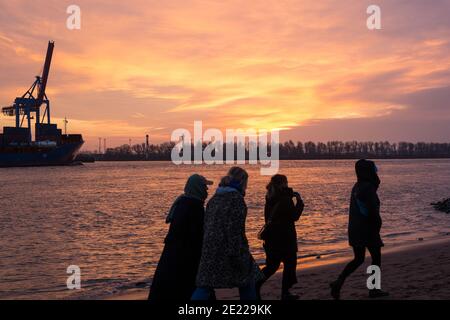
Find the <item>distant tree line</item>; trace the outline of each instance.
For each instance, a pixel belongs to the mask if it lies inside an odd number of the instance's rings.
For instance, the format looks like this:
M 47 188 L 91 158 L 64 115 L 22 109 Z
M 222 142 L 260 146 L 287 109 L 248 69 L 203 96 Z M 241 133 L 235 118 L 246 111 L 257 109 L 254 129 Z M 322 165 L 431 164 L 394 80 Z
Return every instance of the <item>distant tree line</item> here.
M 413 143 L 407 142 L 391 143 L 387 141 L 381 142 L 364 142 L 352 141 L 344 142 L 340 141 L 320 142 L 300 142 L 294 143 L 292 140 L 279 144 L 279 158 L 282 160 L 293 159 L 345 159 L 368 158 L 388 159 L 417 158 L 450 158 L 450 143 L 427 143 L 423 142 Z M 126 144 L 113 148 L 108 149 L 102 154 L 90 153 L 96 160 L 117 161 L 128 161 L 139 160 L 160 161 L 171 160 L 171 153 L 176 144 L 172 143 L 152 144 L 147 147 L 145 143 L 130 145 Z M 248 159 L 249 151 L 249 144 L 244 146 L 240 145 L 245 151 L 246 160 Z M 191 155 L 194 155 L 194 145 L 191 144 Z M 226 143 L 223 147 L 224 158 L 226 155 Z M 235 154 L 239 145 L 234 145 Z M 209 144 L 203 143 L 202 150 Z M 270 155 L 271 150 L 269 144 L 267 147 Z
M 450 157 L 450 143 L 426 143 L 422 142 L 414 143 L 407 142 L 391 143 L 387 141 L 381 142 L 367 142 L 349 141 L 345 142 L 339 141 L 330 141 L 326 143 L 320 142 L 316 143 L 312 142 L 298 142 L 288 141 L 280 146 L 280 159 L 322 159 L 371 158 L 427 158 Z

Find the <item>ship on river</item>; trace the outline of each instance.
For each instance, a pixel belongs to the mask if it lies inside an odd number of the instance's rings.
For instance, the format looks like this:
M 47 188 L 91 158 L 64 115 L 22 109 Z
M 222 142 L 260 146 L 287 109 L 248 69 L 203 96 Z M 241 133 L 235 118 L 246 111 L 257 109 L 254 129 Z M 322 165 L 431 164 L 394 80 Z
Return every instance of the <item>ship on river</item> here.
M 28 91 L 22 96 L 16 98 L 13 105 L 2 108 L 3 115 L 10 117 L 15 117 L 15 127 L 4 127 L 0 137 L 0 167 L 46 166 L 61 165 L 71 164 L 84 142 L 81 134 L 63 134 L 61 129 L 58 129 L 57 125 L 51 123 L 50 102 L 45 92 L 50 69 L 54 46 L 54 42 L 49 42 L 42 75 L 38 76 Z M 34 123 L 34 138 L 33 140 L 32 127 Z

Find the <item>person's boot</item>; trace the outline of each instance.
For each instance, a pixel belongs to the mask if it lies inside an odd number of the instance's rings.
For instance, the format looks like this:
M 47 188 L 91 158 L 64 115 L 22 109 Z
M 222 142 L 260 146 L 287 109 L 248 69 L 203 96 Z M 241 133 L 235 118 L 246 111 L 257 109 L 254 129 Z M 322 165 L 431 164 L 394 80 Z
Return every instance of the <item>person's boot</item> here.
M 293 294 L 288 290 L 286 290 L 282 292 L 281 300 L 298 300 L 299 298 L 299 296 L 295 294 Z
M 369 290 L 369 298 L 378 298 L 385 297 L 389 296 L 389 293 L 381 290 L 382 289 L 371 289 L 373 290 Z
M 340 275 L 339 278 L 335 281 L 331 283 L 330 282 L 331 296 L 332 296 L 334 300 L 340 300 L 340 293 L 344 280 Z

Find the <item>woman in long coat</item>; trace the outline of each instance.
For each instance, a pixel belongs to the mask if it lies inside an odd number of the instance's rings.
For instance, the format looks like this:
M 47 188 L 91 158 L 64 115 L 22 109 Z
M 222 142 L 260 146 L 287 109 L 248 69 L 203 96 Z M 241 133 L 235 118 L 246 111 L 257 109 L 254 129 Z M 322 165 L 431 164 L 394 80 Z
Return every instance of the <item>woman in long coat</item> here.
M 380 214 L 380 201 L 377 192 L 380 184 L 380 180 L 377 173 L 377 167 L 373 161 L 363 159 L 356 162 L 355 167 L 357 181 L 352 190 L 350 202 L 348 230 L 349 245 L 353 248 L 354 255 L 354 259 L 348 263 L 336 281 L 330 284 L 332 297 L 335 299 L 340 299 L 340 292 L 346 278 L 354 272 L 360 266 L 364 263 L 366 248 L 368 249 L 372 259 L 372 264 L 381 267 L 381 249 L 384 245 L 381 238 L 380 233 L 382 222 Z M 386 296 L 389 294 L 379 289 L 369 290 L 369 297 L 373 298 Z
M 247 208 L 244 198 L 247 185 L 248 175 L 246 171 L 238 167 L 233 167 L 222 180 L 215 194 L 207 204 L 204 223 L 204 234 L 202 252 L 196 281 L 197 287 L 192 297 L 193 300 L 206 300 L 214 298 L 214 288 L 239 288 L 241 300 L 256 300 L 255 283 L 262 275 L 250 252 L 248 243 L 245 233 L 245 224 L 247 212 Z
M 171 208 L 166 220 L 170 225 L 168 233 L 164 241 L 165 245 L 156 270 L 153 279 L 149 295 L 149 300 L 164 300 L 189 301 L 195 288 L 195 281 L 201 253 L 203 236 L 204 202 L 208 195 L 208 186 L 213 183 L 207 180 L 202 176 L 195 174 L 188 178 L 184 191 L 184 194 L 177 198 Z

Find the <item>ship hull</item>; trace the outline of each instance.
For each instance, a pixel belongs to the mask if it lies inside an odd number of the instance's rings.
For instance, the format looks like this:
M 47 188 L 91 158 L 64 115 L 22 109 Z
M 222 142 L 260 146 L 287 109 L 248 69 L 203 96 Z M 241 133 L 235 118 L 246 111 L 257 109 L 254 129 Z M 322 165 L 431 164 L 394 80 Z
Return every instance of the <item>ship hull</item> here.
M 18 148 L 10 150 L 2 150 L 0 153 L 0 167 L 19 167 L 42 166 L 50 166 L 67 165 L 73 162 L 75 157 L 83 144 L 83 141 L 77 142 L 65 143 L 61 145 L 50 148 L 37 150 L 29 150 Z

